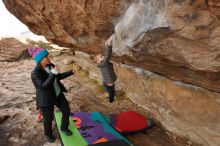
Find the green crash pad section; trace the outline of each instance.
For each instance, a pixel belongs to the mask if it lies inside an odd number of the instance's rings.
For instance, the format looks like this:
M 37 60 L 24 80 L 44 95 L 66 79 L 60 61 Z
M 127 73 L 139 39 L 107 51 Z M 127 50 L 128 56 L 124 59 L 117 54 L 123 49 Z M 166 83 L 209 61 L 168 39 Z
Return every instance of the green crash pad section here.
M 89 145 L 87 143 L 80 134 L 77 129 L 73 124 L 73 123 L 72 119 L 69 119 L 70 123 L 69 129 L 73 132 L 73 135 L 69 136 L 67 136 L 63 133 L 60 130 L 61 124 L 61 120 L 62 114 L 60 112 L 56 112 L 55 115 L 55 119 L 58 131 L 62 142 L 64 146 L 85 146 Z

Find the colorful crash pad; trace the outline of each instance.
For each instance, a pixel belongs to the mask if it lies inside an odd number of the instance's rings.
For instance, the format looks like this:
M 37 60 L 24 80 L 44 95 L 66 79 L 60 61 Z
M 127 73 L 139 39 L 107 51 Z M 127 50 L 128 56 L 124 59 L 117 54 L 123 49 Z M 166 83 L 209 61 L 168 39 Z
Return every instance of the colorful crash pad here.
M 62 142 L 62 145 L 67 146 L 120 146 L 133 146 L 132 144 L 119 133 L 114 129 L 109 124 L 102 115 L 101 113 L 97 112 L 90 112 L 92 113 L 84 112 L 76 112 L 71 114 L 70 123 L 69 129 L 73 132 L 73 136 L 67 136 L 60 131 L 61 121 L 61 117 L 62 117 L 61 113 L 57 112 L 55 114 L 55 119 L 59 135 Z
M 122 134 L 132 133 L 144 130 L 153 126 L 152 122 L 147 118 L 141 115 L 140 114 L 133 111 L 125 111 L 127 112 L 122 112 L 118 114 L 109 114 L 105 115 L 105 119 L 110 123 L 110 125 Z

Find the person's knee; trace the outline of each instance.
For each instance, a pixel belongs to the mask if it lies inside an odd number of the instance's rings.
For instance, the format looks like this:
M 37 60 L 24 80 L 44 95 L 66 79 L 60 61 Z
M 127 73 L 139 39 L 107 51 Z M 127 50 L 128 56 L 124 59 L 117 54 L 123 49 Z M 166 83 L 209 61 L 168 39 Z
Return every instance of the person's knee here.
M 70 114 L 70 107 L 68 102 L 67 100 L 65 107 L 67 113 Z
M 70 114 L 70 108 L 68 106 L 67 113 L 68 117 Z
M 69 116 L 70 114 L 70 109 L 68 105 L 63 112 L 63 113 L 65 116 Z

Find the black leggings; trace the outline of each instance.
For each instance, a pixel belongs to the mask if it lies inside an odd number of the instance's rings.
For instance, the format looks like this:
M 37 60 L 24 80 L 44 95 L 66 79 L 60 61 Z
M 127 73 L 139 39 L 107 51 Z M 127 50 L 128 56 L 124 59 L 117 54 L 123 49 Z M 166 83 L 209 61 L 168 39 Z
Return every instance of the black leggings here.
M 105 88 L 109 95 L 109 101 L 111 104 L 114 100 L 115 92 L 115 87 L 114 83 L 113 86 L 109 86 L 104 83 L 103 83 Z
M 68 102 L 65 97 L 63 93 L 61 93 L 57 98 L 57 100 L 55 104 L 60 110 L 62 114 L 61 130 L 69 129 L 68 128 L 69 124 L 70 108 Z M 54 113 L 54 106 L 50 106 L 48 107 L 40 107 L 43 115 L 44 132 L 46 136 L 52 136 L 52 124 Z

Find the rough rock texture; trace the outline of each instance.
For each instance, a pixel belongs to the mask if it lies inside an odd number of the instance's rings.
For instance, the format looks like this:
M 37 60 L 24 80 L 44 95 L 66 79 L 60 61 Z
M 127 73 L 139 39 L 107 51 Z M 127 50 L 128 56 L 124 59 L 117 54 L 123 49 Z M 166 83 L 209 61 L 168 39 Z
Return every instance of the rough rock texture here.
M 151 0 L 140 0 L 136 1 L 128 0 L 111 0 L 107 1 L 99 0 L 95 0 L 89 1 L 85 0 L 69 1 L 71 0 L 53 1 L 51 0 L 47 1 L 41 0 L 37 2 L 30 0 L 25 0 L 21 1 L 15 0 L 3 0 L 8 10 L 29 27 L 34 33 L 44 35 L 48 40 L 60 45 L 92 53 L 96 52 L 100 52 L 104 42 L 113 31 L 115 26 L 116 36 L 114 40 L 114 52 L 119 55 L 126 55 L 131 56 L 120 60 L 132 65 L 142 67 L 146 69 L 166 76 L 172 79 L 203 87 L 210 90 L 220 92 L 220 76 L 219 78 L 220 66 L 219 58 L 220 52 L 220 29 L 219 25 L 220 9 L 219 1 L 215 0 Z M 162 27 L 167 27 L 167 31 L 158 29 Z M 149 35 L 153 32 L 157 31 L 156 35 Z M 167 35 L 168 30 L 173 35 Z M 140 41 L 140 45 L 136 44 Z
M 123 61 L 127 64 L 143 68 L 166 76 L 174 80 L 177 80 L 196 85 L 213 91 L 220 92 L 220 47 L 219 43 L 220 39 L 219 15 L 220 9 L 217 9 L 218 3 L 214 1 L 204 1 L 200 0 L 196 1 L 175 1 L 171 0 L 159 1 L 147 1 L 142 0 L 137 3 L 132 4 L 123 17 L 115 27 L 115 32 L 116 32 L 113 46 L 115 54 L 122 55 L 127 55 L 132 57 L 124 57 Z
M 220 17 L 220 10 L 219 12 L 220 5 L 220 1 L 218 0 L 208 0 L 207 3 L 209 7 L 210 12 L 217 16 L 219 19 Z
M 30 28 L 34 33 L 44 35 L 48 40 L 60 45 L 87 52 L 93 53 L 100 52 L 104 42 L 115 28 L 115 36 L 113 45 L 116 56 L 113 60 L 137 67 L 142 68 L 160 74 L 169 78 L 151 76 L 143 77 L 125 70 L 118 68 L 118 78 L 124 79 L 117 85 L 127 91 L 133 101 L 138 103 L 155 114 L 155 117 L 169 130 L 175 133 L 186 136 L 204 145 L 216 146 L 220 146 L 219 139 L 220 129 L 219 122 L 219 105 L 220 79 L 220 20 L 220 5 L 218 0 L 122 0 L 77 0 L 73 1 L 67 0 L 56 1 L 50 0 L 39 0 L 37 3 L 32 0 L 3 0 L 8 10 Z M 136 69 L 136 71 L 146 74 L 152 74 L 141 69 Z M 171 81 L 173 80 L 191 84 L 189 87 L 182 83 Z M 137 79 L 137 82 L 132 82 L 130 78 Z M 200 87 L 190 86 L 195 85 Z M 92 75 L 99 77 L 95 74 Z
M 118 79 L 116 83 L 116 89 L 124 91 L 128 96 L 129 98 L 140 106 L 151 112 L 154 117 L 161 122 L 164 127 L 170 131 L 179 135 L 187 137 L 194 141 L 199 143 L 205 146 L 220 146 L 220 119 L 219 115 L 220 111 L 220 93 L 211 92 L 202 88 L 178 82 L 173 81 L 167 78 L 144 70 L 140 68 L 134 68 L 130 66 L 123 64 L 115 64 L 114 68 L 117 74 Z M 90 77 L 100 81 L 102 84 L 100 72 L 96 65 L 91 63 L 90 57 L 84 58 L 80 54 L 76 53 L 76 57 L 73 59 L 84 68 L 90 70 Z
M 13 61 L 26 58 L 29 57 L 30 57 L 27 51 L 27 49 L 30 47 L 27 45 L 22 43 L 14 38 L 4 38 L 0 40 L 0 61 Z
M 113 23 L 117 20 L 117 18 L 120 14 L 121 10 L 125 8 L 127 2 L 132 0 L 110 0 L 106 1 L 100 0 L 73 0 L 75 1 L 67 0 L 63 0 L 59 1 L 49 0 L 48 1 L 42 0 L 37 1 L 27 0 L 22 1 L 16 0 L 2 0 L 10 12 L 13 14 L 25 24 L 27 25 L 32 32 L 45 36 L 48 40 L 59 45 L 69 47 L 76 47 L 83 48 L 84 51 L 91 51 L 95 52 L 99 49 L 103 47 L 104 40 L 112 34 L 114 27 Z
M 54 128 L 54 134 L 57 139 L 54 143 L 48 143 L 43 133 L 43 123 L 37 123 L 37 116 L 35 96 L 35 90 L 30 78 L 31 71 L 36 63 L 32 60 L 21 60 L 23 61 L 11 62 L 0 62 L 0 132 L 0 146 L 61 146 L 58 136 Z M 100 86 L 87 76 L 82 77 L 80 73 L 76 73 L 75 75 L 63 80 L 64 84 L 69 92 L 66 96 L 70 104 L 71 111 L 98 111 L 104 113 L 115 113 L 131 109 L 138 112 L 143 115 L 149 115 L 144 109 L 139 107 L 124 96 L 120 96 L 120 98 L 112 104 L 108 103 L 106 96 L 97 94 L 95 89 Z M 146 130 L 146 134 L 141 132 L 133 135 L 125 136 L 136 146 L 143 146 L 147 145 L 152 146 L 186 146 L 188 139 L 187 141 L 176 138 L 174 139 L 172 135 L 168 135 L 166 131 L 162 130 L 159 126 L 155 126 L 154 128 Z M 71 58 L 71 56 L 63 54 L 52 59 L 53 63 L 58 64 L 62 71 L 71 69 L 72 67 L 63 63 L 64 58 Z M 190 146 L 198 146 L 193 144 Z

